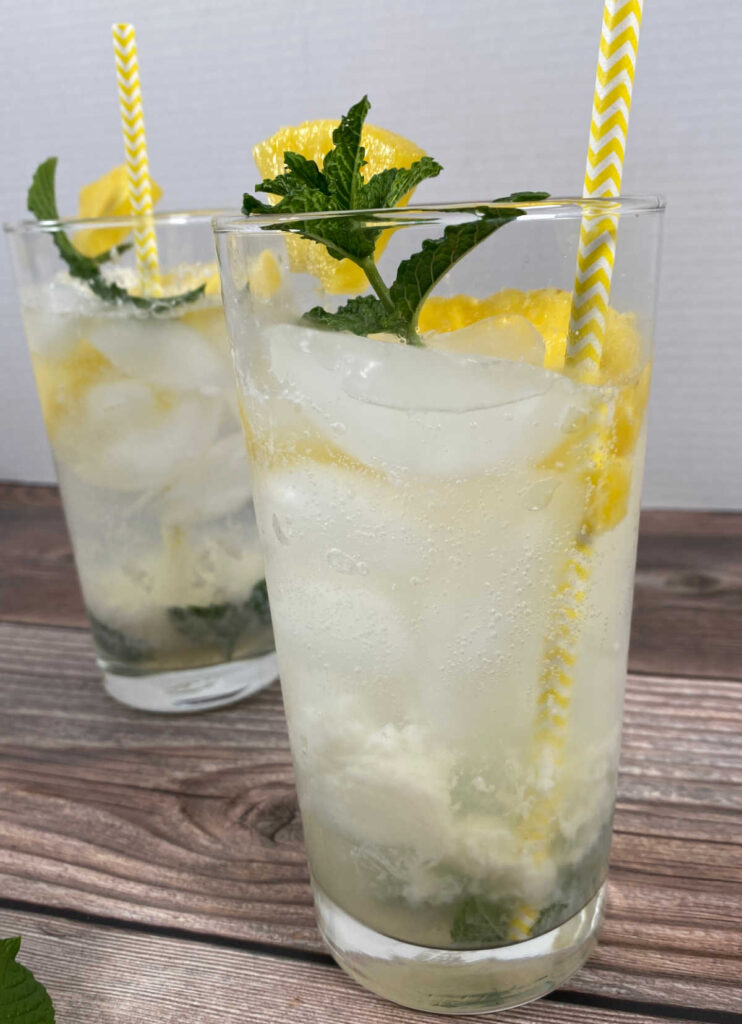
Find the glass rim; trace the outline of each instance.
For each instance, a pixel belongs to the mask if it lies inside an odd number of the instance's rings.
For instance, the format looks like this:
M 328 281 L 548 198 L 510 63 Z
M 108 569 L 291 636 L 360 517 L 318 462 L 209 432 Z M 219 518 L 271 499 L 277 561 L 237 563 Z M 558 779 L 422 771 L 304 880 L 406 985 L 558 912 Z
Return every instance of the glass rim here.
M 328 219 L 340 219 L 364 215 L 369 225 L 394 227 L 428 223 L 432 220 L 448 223 L 466 222 L 485 210 L 525 210 L 525 219 L 580 219 L 586 215 L 642 215 L 665 212 L 666 202 L 661 194 L 649 194 L 614 198 L 550 197 L 546 199 L 523 201 L 497 201 L 436 203 L 380 209 L 327 211 L 296 213 L 266 213 L 246 215 L 242 213 L 215 214 L 212 224 L 215 234 L 249 233 L 274 227 L 279 230 L 284 226 L 299 222 Z
M 40 221 L 30 218 L 14 222 L 2 222 L 3 231 L 7 234 L 36 234 L 53 233 L 57 231 L 104 229 L 122 229 L 133 230 L 144 222 L 154 222 L 155 226 L 177 225 L 186 223 L 211 222 L 216 218 L 239 215 L 235 207 L 221 206 L 222 207 L 155 212 L 148 216 L 135 215 L 111 216 L 91 218 L 71 217 Z

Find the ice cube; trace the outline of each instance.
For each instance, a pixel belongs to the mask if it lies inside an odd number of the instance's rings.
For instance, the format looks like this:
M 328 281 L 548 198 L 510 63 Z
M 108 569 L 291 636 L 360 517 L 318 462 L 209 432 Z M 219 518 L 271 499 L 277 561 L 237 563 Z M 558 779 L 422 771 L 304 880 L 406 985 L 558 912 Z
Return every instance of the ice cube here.
M 507 469 L 516 461 L 538 461 L 550 451 L 567 406 L 591 410 L 599 400 L 598 392 L 556 373 L 521 362 L 414 347 L 286 324 L 262 330 L 266 366 L 264 387 L 301 409 L 302 415 L 331 437 L 338 423 L 346 428 L 337 441 L 345 451 L 369 466 L 436 477 L 465 477 L 485 471 Z
M 251 483 L 243 436 L 241 432 L 231 434 L 217 441 L 199 457 L 186 465 L 182 473 L 169 487 L 163 495 L 161 505 L 163 522 L 167 525 L 188 525 L 225 517 L 236 513 L 251 500 Z
M 32 352 L 43 357 L 56 360 L 63 359 L 72 352 L 84 329 L 84 321 L 79 318 L 57 313 L 41 306 L 36 308 L 22 307 L 22 316 L 29 347 Z
M 430 547 L 423 510 L 416 512 L 390 489 L 388 482 L 365 477 L 349 469 L 312 463 L 280 471 L 272 471 L 261 484 L 261 505 L 269 518 L 264 541 L 279 561 L 286 559 L 288 573 L 297 548 L 310 553 L 316 573 L 328 575 L 328 568 L 335 573 L 352 566 L 357 574 L 396 578 L 423 574 Z M 273 516 L 280 526 L 277 532 L 273 524 Z
M 96 319 L 90 331 L 88 340 L 118 368 L 128 375 L 162 387 L 177 390 L 199 390 L 206 393 L 212 393 L 232 387 L 232 374 L 228 358 L 197 331 L 172 319 L 118 318 Z
M 216 435 L 223 406 L 222 400 L 195 394 L 180 395 L 164 403 L 146 384 L 138 381 L 119 381 L 92 386 L 86 394 L 79 413 L 55 439 L 55 452 L 58 458 L 67 462 L 85 480 L 98 486 L 124 491 L 132 491 L 166 486 L 180 475 L 191 461 L 197 459 L 212 443 Z
M 460 329 L 448 332 L 425 335 L 425 344 L 432 348 L 464 354 L 479 355 L 526 363 L 540 367 L 544 365 L 545 345 L 541 334 L 525 317 L 518 315 L 488 317 Z
M 304 563 L 297 558 L 277 566 L 268 559 L 271 606 L 283 670 L 294 667 L 286 684 L 289 690 L 302 685 L 305 671 L 320 679 L 324 677 L 342 678 L 344 686 L 369 691 L 382 686 L 385 699 L 389 688 L 400 687 L 412 671 L 408 631 L 399 607 L 390 596 L 374 585 L 369 576 L 340 575 L 327 569 L 321 576 L 308 561 Z M 312 699 L 323 700 L 317 692 Z
M 118 380 L 90 386 L 82 395 L 81 410 L 91 436 L 98 436 L 102 433 L 112 436 L 122 430 L 138 422 L 142 427 L 148 421 L 153 422 L 157 416 L 158 404 L 157 397 L 150 386 L 144 382 L 133 380 Z

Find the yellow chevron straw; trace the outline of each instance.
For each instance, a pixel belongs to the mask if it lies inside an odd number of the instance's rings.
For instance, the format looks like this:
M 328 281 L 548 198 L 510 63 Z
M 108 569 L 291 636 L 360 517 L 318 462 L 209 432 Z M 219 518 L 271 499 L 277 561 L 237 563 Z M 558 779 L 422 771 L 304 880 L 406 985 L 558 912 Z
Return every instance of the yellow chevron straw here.
M 138 59 L 134 27 L 130 24 L 113 24 L 112 30 L 119 96 L 122 129 L 128 172 L 129 197 L 132 213 L 141 216 L 134 229 L 135 247 L 138 271 L 144 294 L 159 295 L 161 291 L 156 234 L 152 218 L 153 206 L 141 96 Z
M 606 0 L 597 69 L 583 195 L 585 199 L 618 197 L 620 190 L 642 13 L 642 0 Z M 614 260 L 618 221 L 615 215 L 591 215 L 587 213 L 582 220 L 577 265 L 566 352 L 566 365 L 580 369 L 582 375 L 589 379 L 595 376 L 600 365 L 605 324 Z
M 572 551 L 565 565 L 555 599 L 539 686 L 536 739 L 540 796 L 536 798 L 527 823 L 527 838 L 536 860 L 545 857 L 553 815 L 553 779 L 566 739 L 580 620 L 591 570 L 592 547 L 589 524 L 582 522 Z M 621 183 L 642 12 L 642 0 L 605 0 L 583 193 L 585 199 L 618 197 Z M 618 218 L 614 213 L 583 213 L 565 362 L 587 381 L 596 379 L 600 366 L 614 260 Z M 539 909 L 525 904 L 519 908 L 510 924 L 510 938 L 515 941 L 527 938 L 537 918 Z M 601 461 L 600 447 L 597 442 L 593 454 L 594 468 L 599 472 Z

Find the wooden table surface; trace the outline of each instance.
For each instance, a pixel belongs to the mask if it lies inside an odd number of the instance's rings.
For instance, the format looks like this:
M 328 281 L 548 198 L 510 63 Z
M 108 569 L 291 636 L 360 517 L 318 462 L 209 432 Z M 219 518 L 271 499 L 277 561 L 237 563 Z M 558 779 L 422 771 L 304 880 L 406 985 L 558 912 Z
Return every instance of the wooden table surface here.
M 444 1021 L 397 1008 L 358 988 L 335 967 L 316 933 L 279 686 L 230 708 L 193 716 L 156 716 L 125 709 L 106 697 L 98 678 L 56 490 L 2 484 L 0 501 L 0 935 L 23 934 L 22 959 L 49 988 L 60 1024 L 179 1024 Z M 499 1020 L 524 1024 L 645 1024 L 660 1020 L 739 1022 L 742 995 L 742 515 L 652 511 L 643 515 L 619 791 L 606 919 L 600 946 L 564 989 L 534 1005 L 500 1014 Z

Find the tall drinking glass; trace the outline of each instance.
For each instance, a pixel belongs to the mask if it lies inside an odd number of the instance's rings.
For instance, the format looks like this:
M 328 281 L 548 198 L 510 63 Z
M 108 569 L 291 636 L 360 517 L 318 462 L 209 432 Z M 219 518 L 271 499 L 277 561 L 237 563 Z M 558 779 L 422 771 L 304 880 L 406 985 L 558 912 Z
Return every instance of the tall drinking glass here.
M 96 294 L 86 280 L 71 275 L 55 244 L 66 238 L 130 240 L 134 219 L 18 223 L 6 227 L 15 267 L 23 321 L 82 589 L 106 689 L 117 700 L 140 709 L 165 712 L 196 711 L 238 700 L 277 677 L 263 566 L 254 517 L 250 477 L 239 418 L 211 230 L 212 211 L 155 216 L 161 269 L 161 304 L 139 304 Z M 103 281 L 140 295 L 133 248 L 102 267 Z M 202 288 L 194 299 L 169 306 L 172 296 Z
M 487 1011 L 533 999 L 563 982 L 588 957 L 601 920 L 616 781 L 645 438 L 662 205 L 657 199 L 610 201 L 553 200 L 522 204 L 520 214 L 454 264 L 424 299 L 414 335 L 404 345 L 393 328 L 366 336 L 358 317 L 376 298 L 344 306 L 344 322 L 333 316 L 349 297 L 323 294 L 304 252 L 312 219 L 296 215 L 219 218 L 215 223 L 226 315 L 234 352 L 305 837 L 320 928 L 337 961 L 363 985 L 406 1006 L 452 1013 Z M 619 220 L 617 254 L 599 372 L 591 382 L 565 367 L 565 347 L 582 213 L 610 210 Z M 325 238 L 345 219 L 343 230 L 387 232 L 387 244 L 373 271 L 375 293 L 401 307 L 396 270 L 428 241 L 513 209 L 511 204 L 318 215 Z M 418 276 L 405 293 L 419 299 L 426 289 Z

